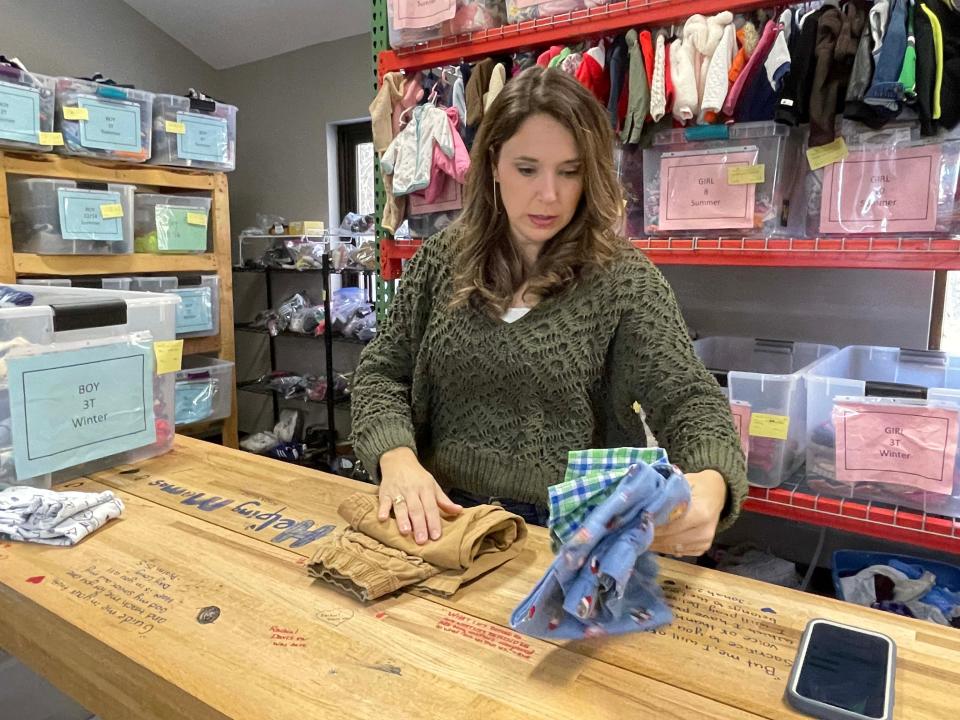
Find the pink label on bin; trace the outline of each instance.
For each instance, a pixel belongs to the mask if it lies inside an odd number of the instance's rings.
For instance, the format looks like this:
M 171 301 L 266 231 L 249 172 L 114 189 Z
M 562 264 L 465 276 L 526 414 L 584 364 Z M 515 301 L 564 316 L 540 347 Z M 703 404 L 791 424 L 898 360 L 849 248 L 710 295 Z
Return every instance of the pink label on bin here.
M 728 168 L 754 164 L 757 154 L 754 150 L 723 154 L 717 153 L 662 158 L 660 163 L 661 183 L 659 230 L 680 230 L 739 229 L 752 228 L 754 223 L 755 184 L 731 185 L 728 181 Z
M 833 418 L 836 435 L 836 478 L 842 482 L 892 483 L 909 486 L 933 493 L 951 494 L 954 483 L 954 470 L 957 448 L 958 417 L 960 411 L 941 407 L 880 405 L 869 403 L 839 402 L 834 405 Z
M 421 29 L 431 27 L 453 19 L 456 11 L 456 0 L 390 0 L 393 9 L 392 22 L 393 28 L 398 30 L 411 29 Z
M 934 231 L 936 227 L 941 151 L 940 144 L 919 147 L 873 151 L 853 151 L 846 159 L 825 167 L 820 212 L 820 233 L 893 233 Z
M 743 451 L 745 456 L 749 454 L 750 437 L 749 432 L 752 410 L 748 402 L 730 401 L 730 407 L 735 428 L 739 435 Z

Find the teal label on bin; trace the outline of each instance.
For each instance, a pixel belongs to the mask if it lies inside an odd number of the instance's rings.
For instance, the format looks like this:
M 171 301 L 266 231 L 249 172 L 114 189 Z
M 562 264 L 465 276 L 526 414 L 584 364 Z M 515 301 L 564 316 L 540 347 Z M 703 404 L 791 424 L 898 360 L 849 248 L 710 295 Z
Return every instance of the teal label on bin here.
M 103 218 L 102 205 L 114 205 L 121 204 L 121 193 L 104 191 L 76 190 L 60 188 L 58 192 L 59 212 L 62 237 L 66 240 L 91 240 L 109 242 L 120 242 L 124 240 L 123 232 L 124 222 L 122 217 Z
M 187 288 L 169 291 L 178 295 L 182 299 L 176 310 L 176 334 L 213 331 L 212 289 L 208 287 L 198 287 L 196 288 Z
M 186 132 L 177 135 L 177 154 L 180 159 L 217 163 L 227 163 L 229 152 L 228 124 L 225 119 L 189 113 L 177 112 L 177 121 L 183 123 Z
M 125 341 L 95 347 L 7 358 L 16 472 L 18 479 L 27 479 L 152 444 L 156 439 L 153 400 L 154 361 L 152 343 L 140 348 Z
M 176 383 L 175 392 L 175 421 L 177 425 L 190 424 L 204 420 L 211 416 L 213 411 L 213 398 L 215 390 L 215 384 L 212 379 L 193 381 L 181 381 Z
M 141 142 L 141 109 L 139 104 L 126 101 L 107 101 L 88 96 L 77 96 L 77 105 L 88 110 L 89 116 L 87 120 L 77 121 L 80 129 L 80 143 L 83 147 L 118 152 L 142 153 Z
M 194 216 L 200 215 L 206 218 L 206 210 L 190 207 L 185 207 L 166 205 L 156 205 L 155 210 L 155 218 L 157 233 L 157 246 L 159 252 L 204 252 L 207 248 L 207 226 L 195 222 Z
M 40 122 L 40 93 L 38 89 L 23 86 L 4 82 L 0 82 L 0 138 L 14 141 L 37 144 L 39 140 Z

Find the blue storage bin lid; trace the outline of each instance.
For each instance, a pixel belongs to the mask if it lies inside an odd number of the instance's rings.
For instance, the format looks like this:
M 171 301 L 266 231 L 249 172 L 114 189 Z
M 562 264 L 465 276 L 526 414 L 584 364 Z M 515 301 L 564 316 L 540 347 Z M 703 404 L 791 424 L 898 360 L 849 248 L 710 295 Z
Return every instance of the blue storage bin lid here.
M 955 592 L 960 592 L 960 567 L 941 562 L 904 555 L 887 553 L 846 550 L 838 550 L 833 553 L 833 563 L 832 576 L 836 597 L 841 600 L 845 599 L 840 581 L 841 577 L 849 577 L 869 567 L 876 565 L 888 565 L 890 560 L 897 560 L 904 563 L 916 565 L 934 574 L 937 580 L 936 584 Z

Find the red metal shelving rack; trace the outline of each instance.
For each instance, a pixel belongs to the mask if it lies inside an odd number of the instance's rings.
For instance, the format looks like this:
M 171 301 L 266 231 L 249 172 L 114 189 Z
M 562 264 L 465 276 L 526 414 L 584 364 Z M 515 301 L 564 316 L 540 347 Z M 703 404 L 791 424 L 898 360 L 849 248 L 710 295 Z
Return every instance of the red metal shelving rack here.
M 742 266 L 765 267 L 936 270 L 960 270 L 960 240 L 941 238 L 905 238 L 848 237 L 807 239 L 791 238 L 772 239 L 700 238 L 635 238 L 632 243 L 658 265 Z M 382 278 L 390 280 L 398 278 L 402 269 L 402 262 L 411 258 L 420 244 L 420 240 L 396 240 L 387 238 L 381 241 L 381 264 Z
M 884 539 L 955 554 L 960 553 L 960 520 L 925 513 L 918 511 L 851 500 L 826 497 L 798 491 L 789 487 L 769 488 L 750 487 L 749 497 L 743 506 L 745 510 L 762 514 Z
M 378 58 L 378 71 L 381 77 L 384 73 L 399 70 L 414 70 L 456 63 L 460 61 L 612 33 L 637 26 L 660 24 L 685 18 L 696 13 L 713 14 L 730 8 L 731 3 L 720 0 L 620 0 L 596 7 L 431 41 L 413 47 L 381 52 Z M 776 5 L 768 0 L 743 0 L 734 4 L 740 11 Z
M 937 270 L 960 270 L 960 241 L 943 238 L 851 237 L 839 238 L 783 238 L 771 239 L 721 238 L 635 238 L 632 242 L 657 264 L 772 267 Z M 382 51 L 377 58 L 378 77 L 395 70 L 416 70 L 617 32 L 632 27 L 660 25 L 696 14 L 710 14 L 733 8 L 741 11 L 772 6 L 769 0 L 745 0 L 731 4 L 720 0 L 622 0 L 604 6 L 429 42 L 412 48 Z M 904 509 L 814 495 L 788 487 L 768 489 L 752 487 L 744 508 L 748 511 L 952 553 L 960 554 L 960 520 Z M 380 239 L 381 277 L 390 281 L 400 277 L 403 261 L 411 258 L 420 245 L 420 240 L 398 240 L 386 237 Z

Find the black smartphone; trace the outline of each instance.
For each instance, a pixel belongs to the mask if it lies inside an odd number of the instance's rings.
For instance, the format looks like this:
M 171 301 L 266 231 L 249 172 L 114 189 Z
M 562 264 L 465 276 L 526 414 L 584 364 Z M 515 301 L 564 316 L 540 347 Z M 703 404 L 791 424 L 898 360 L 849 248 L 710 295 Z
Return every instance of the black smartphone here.
M 825 720 L 891 720 L 893 712 L 896 646 L 892 639 L 882 634 L 822 619 L 813 619 L 806 627 L 786 690 L 786 699 L 796 709 L 813 717 Z

